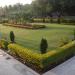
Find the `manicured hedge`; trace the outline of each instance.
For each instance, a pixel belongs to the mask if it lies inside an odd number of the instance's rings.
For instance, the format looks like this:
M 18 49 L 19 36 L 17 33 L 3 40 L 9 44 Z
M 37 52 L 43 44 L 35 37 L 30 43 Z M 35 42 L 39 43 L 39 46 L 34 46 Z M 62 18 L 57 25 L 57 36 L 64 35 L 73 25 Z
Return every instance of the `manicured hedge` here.
M 0 42 L 0 48 L 5 49 L 3 50 L 8 50 L 8 46 L 9 42 L 7 40 L 3 39 L 1 39 Z
M 43 19 L 41 18 L 34 18 L 33 21 L 36 22 L 43 22 Z
M 33 29 L 37 29 L 46 28 L 46 26 L 44 25 L 32 25 Z
M 35 53 L 30 50 L 26 48 L 24 48 L 16 44 L 10 44 L 8 47 L 11 53 L 13 54 L 17 54 L 22 58 L 24 59 L 26 63 L 29 63 L 37 67 L 38 68 L 42 69 L 46 68 L 55 64 L 57 64 L 62 61 L 69 57 L 74 55 L 75 53 L 75 49 L 74 51 L 75 47 L 75 41 L 72 42 L 66 45 L 55 50 L 53 50 L 49 52 L 48 52 L 45 54 L 43 54 Z
M 38 25 L 26 24 L 25 25 L 19 24 L 10 24 L 6 23 L 2 25 L 8 26 L 21 28 L 30 29 L 37 29 L 46 28 L 46 26 L 44 25 Z
M 47 23 L 53 23 L 51 22 L 55 23 L 58 23 L 58 18 L 57 18 L 51 17 L 53 18 L 45 18 L 44 21 Z M 43 22 L 43 19 L 44 18 L 33 18 L 34 23 L 35 22 L 39 22 L 39 23 Z M 60 21 L 63 22 L 63 18 L 60 18 Z
M 41 67 L 42 69 L 42 55 L 37 53 L 32 52 L 32 51 L 27 48 L 24 48 L 16 44 L 10 44 L 8 47 L 10 51 L 11 54 L 16 55 L 16 54 L 25 60 L 26 63 L 30 63 L 35 65 L 33 66 Z
M 74 41 L 66 45 L 64 45 L 64 46 L 59 48 L 56 50 L 54 50 L 42 55 L 43 57 L 43 65 L 44 67 L 53 66 L 51 65 L 57 64 L 72 56 L 75 54 L 75 41 Z

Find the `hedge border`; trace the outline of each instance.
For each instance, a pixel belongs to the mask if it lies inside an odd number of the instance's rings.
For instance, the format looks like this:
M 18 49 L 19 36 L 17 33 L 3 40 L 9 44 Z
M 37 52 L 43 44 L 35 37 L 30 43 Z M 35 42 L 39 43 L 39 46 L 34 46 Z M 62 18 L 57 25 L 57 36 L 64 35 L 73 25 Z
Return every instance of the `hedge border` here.
M 33 67 L 34 65 L 36 69 L 39 70 L 39 68 L 41 72 L 42 71 L 50 66 L 54 65 L 55 63 L 55 65 L 59 63 L 64 61 L 71 56 L 74 56 L 75 52 L 74 47 L 75 49 L 75 41 L 73 41 L 65 45 L 64 46 L 59 48 L 55 50 L 53 50 L 44 54 L 35 53 L 30 50 L 26 48 L 24 48 L 16 44 L 10 44 L 8 47 L 10 51 L 10 53 L 17 54 L 22 58 L 24 59 L 26 63 L 30 63 Z

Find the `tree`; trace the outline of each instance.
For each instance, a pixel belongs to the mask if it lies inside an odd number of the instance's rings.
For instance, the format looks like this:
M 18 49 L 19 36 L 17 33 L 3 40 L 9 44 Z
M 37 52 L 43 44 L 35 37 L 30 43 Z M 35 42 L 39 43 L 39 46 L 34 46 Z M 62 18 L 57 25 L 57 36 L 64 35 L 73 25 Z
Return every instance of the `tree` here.
M 40 50 L 42 54 L 43 54 L 47 52 L 48 44 L 46 39 L 42 38 L 40 46 Z
M 0 19 L 5 20 L 3 19 L 8 19 L 11 23 L 11 21 L 14 22 L 18 23 L 22 23 L 26 21 L 28 21 L 32 18 L 42 18 L 43 20 L 43 22 L 45 22 L 45 18 L 47 17 L 51 17 L 51 15 L 51 14 L 55 13 L 55 15 L 52 15 L 53 16 L 58 16 L 58 23 L 62 22 L 60 20 L 61 15 L 62 16 L 75 16 L 75 0 L 33 0 L 31 4 L 27 4 L 23 5 L 19 3 L 16 4 L 12 6 L 11 5 L 3 7 L 0 7 Z M 57 14 L 58 11 L 59 14 Z M 52 22 L 52 17 L 51 20 Z
M 34 15 L 32 16 L 38 17 L 43 19 L 43 22 L 45 22 L 45 18 L 50 15 L 50 11 L 52 10 L 52 6 L 51 8 L 50 4 L 48 0 L 36 0 L 32 2 L 32 10 Z
M 12 30 L 10 33 L 10 39 L 13 44 L 15 41 L 15 36 Z

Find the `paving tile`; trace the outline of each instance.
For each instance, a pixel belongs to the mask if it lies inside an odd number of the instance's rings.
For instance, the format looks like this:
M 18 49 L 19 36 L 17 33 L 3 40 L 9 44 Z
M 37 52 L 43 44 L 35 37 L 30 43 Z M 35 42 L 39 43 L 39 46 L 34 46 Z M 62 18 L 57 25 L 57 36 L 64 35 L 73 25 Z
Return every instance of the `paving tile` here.
M 73 57 L 67 61 L 62 64 L 61 64 L 53 69 L 49 71 L 42 75 L 75 75 L 75 56 Z
M 40 75 L 40 74 L 37 73 L 31 69 L 20 62 L 18 61 L 8 54 L 1 50 L 0 51 L 0 75 Z M 73 57 L 67 61 L 62 64 L 61 64 L 58 66 L 47 72 L 41 75 L 44 75 L 75 75 L 75 56 Z M 9 58 L 11 59 L 6 59 Z
M 26 66 L 15 59 L 11 56 L 5 53 L 4 51 L 0 50 L 0 75 L 40 75 L 34 71 Z M 7 58 L 10 58 L 8 61 Z M 3 56 L 4 55 L 6 56 Z

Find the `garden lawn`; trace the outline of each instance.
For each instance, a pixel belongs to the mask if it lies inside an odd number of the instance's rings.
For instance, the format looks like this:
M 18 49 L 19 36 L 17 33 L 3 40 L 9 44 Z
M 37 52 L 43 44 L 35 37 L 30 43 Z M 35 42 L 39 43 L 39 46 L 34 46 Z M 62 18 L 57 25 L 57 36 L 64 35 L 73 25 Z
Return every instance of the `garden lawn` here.
M 46 38 L 48 42 L 48 51 L 58 48 L 62 42 L 60 41 L 63 39 L 69 39 L 71 41 L 72 40 L 74 36 L 73 37 L 73 32 L 75 28 L 75 26 L 71 25 L 56 24 L 52 24 L 46 23 L 45 24 L 41 23 L 36 23 L 39 25 L 40 24 L 48 26 L 46 27 L 48 28 L 35 30 L 27 29 L 17 28 L 13 27 L 5 26 L 1 24 L 0 25 L 0 39 L 2 37 L 3 38 L 7 38 L 9 41 L 9 37 L 10 31 L 14 31 L 15 37 L 15 39 L 16 43 L 17 43 L 25 47 L 25 48 L 29 48 L 31 50 L 35 52 L 38 52 L 39 54 L 40 50 L 40 42 L 42 38 Z

